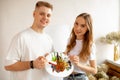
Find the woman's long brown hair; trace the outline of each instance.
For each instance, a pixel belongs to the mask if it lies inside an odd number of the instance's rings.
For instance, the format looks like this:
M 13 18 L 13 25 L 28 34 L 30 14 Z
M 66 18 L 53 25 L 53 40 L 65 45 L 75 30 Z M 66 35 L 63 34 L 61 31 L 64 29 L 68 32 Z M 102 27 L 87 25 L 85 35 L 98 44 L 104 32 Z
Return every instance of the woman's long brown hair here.
M 82 62 L 86 62 L 88 59 L 90 55 L 91 49 L 91 45 L 93 41 L 93 33 L 92 20 L 90 15 L 86 13 L 83 13 L 79 15 L 75 18 L 78 19 L 76 18 L 81 17 L 85 20 L 86 24 L 86 25 L 88 29 L 84 36 L 82 48 L 81 52 L 79 54 L 80 59 Z M 72 31 L 70 35 L 70 41 L 68 45 L 67 46 L 66 52 L 67 54 L 71 51 L 69 50 L 72 50 L 76 44 L 76 36 L 74 32 L 74 29 L 72 29 Z

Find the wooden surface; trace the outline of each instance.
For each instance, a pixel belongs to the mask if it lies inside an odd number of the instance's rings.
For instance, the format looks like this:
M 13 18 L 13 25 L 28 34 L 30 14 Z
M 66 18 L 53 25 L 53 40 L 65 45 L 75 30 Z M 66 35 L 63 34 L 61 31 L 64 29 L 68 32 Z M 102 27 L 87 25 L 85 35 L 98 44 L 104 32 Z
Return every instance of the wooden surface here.
M 108 74 L 119 77 L 120 79 L 120 66 L 115 65 L 109 62 L 106 62 L 106 63 L 109 67 Z
M 114 76 L 116 76 L 120 78 L 120 73 L 115 71 L 116 70 L 110 69 L 109 69 L 107 74 Z

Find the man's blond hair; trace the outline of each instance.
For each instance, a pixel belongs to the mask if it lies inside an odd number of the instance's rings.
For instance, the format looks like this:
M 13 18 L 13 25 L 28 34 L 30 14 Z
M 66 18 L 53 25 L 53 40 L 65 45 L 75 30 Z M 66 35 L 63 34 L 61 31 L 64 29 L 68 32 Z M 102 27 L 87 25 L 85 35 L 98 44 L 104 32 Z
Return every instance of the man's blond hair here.
M 47 2 L 43 1 L 38 1 L 36 4 L 35 9 L 40 7 L 43 6 L 44 6 L 51 9 L 52 11 L 53 9 L 53 5 Z

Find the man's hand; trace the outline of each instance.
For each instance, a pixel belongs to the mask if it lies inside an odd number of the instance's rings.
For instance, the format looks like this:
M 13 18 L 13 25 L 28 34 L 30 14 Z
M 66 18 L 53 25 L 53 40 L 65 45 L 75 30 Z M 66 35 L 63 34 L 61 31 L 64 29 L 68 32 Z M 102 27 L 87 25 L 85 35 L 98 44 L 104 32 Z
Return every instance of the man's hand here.
M 33 64 L 34 68 L 41 69 L 45 67 L 47 61 L 45 57 L 43 56 L 38 57 L 35 61 L 34 59 Z

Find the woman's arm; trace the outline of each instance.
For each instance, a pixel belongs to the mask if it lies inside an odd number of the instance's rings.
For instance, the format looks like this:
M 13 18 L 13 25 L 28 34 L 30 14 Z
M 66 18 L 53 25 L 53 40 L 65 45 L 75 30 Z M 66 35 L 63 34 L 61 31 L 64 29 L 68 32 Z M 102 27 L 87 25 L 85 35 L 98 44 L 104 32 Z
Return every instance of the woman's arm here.
M 97 73 L 97 69 L 96 62 L 95 60 L 91 60 L 89 61 L 90 65 L 91 66 L 81 64 L 79 58 L 80 57 L 73 55 L 75 56 L 70 56 L 70 60 L 77 66 L 82 70 L 88 73 L 96 74 Z
M 97 73 L 97 69 L 96 62 L 95 60 L 91 60 L 89 61 L 90 65 L 91 66 L 85 65 L 83 65 L 79 63 L 77 66 L 82 70 L 88 73 L 96 74 Z

